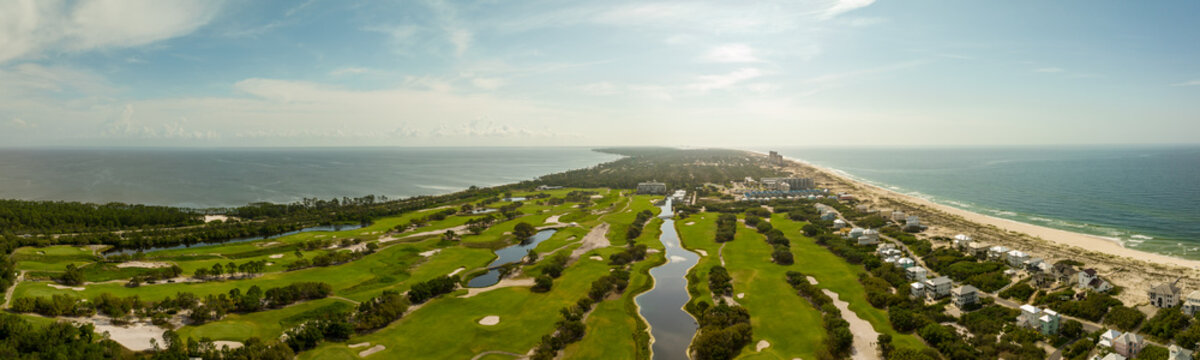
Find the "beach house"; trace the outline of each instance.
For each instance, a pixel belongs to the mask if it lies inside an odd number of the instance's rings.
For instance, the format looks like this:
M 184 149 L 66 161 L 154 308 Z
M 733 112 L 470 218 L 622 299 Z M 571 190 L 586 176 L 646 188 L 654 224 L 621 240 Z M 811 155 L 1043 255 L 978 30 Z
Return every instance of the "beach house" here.
M 1130 358 L 1134 357 L 1144 348 L 1145 344 L 1144 338 L 1132 332 L 1126 332 L 1117 337 L 1112 340 L 1112 348 L 1114 352 Z
M 1003 261 L 1004 258 L 1011 249 L 1004 246 L 997 245 L 989 249 L 987 253 L 988 259 L 994 261 Z
M 873 245 L 878 243 L 879 237 L 879 231 L 872 229 L 867 229 L 863 231 L 862 235 L 857 238 L 857 245 Z
M 834 229 L 839 229 L 843 228 L 847 226 L 847 224 L 844 220 L 840 219 L 835 219 L 832 225 Z
M 1057 278 L 1059 282 L 1068 283 L 1076 279 L 1078 271 L 1074 266 L 1064 261 L 1060 261 L 1052 266 L 1052 272 Z
M 1189 316 L 1195 316 L 1195 314 L 1200 313 L 1200 291 L 1192 291 L 1186 298 L 1182 307 L 1182 311 Z
M 667 185 L 664 183 L 653 181 L 650 182 L 644 182 L 638 183 L 637 188 L 637 194 L 667 194 Z
M 1168 360 L 1192 360 L 1193 351 L 1182 348 L 1174 344 L 1173 344 L 1168 347 Z
M 821 212 L 820 219 L 824 221 L 831 221 L 836 219 L 837 215 L 834 211 L 830 210 L 829 211 L 825 211 Z
M 915 282 L 910 284 L 910 296 L 913 298 L 920 298 L 924 296 L 925 292 L 925 287 L 924 283 L 920 282 Z
M 923 230 L 919 220 L 918 216 L 908 216 L 906 220 L 905 219 L 905 224 L 903 230 L 913 232 Z
M 1040 258 L 1030 258 L 1024 261 L 1023 266 L 1026 270 L 1034 272 L 1044 271 L 1049 269 L 1049 265 L 1045 265 L 1044 259 Z
M 1029 255 L 1021 251 L 1017 250 L 1012 250 L 1006 253 L 1006 259 L 1009 265 L 1010 266 L 1016 268 L 1024 268 L 1025 261 L 1029 260 Z
M 892 221 L 894 221 L 898 222 L 903 221 L 906 219 L 906 215 L 903 211 L 897 210 L 892 212 L 891 211 L 890 217 Z
M 978 289 L 970 285 L 965 285 L 955 288 L 951 292 L 953 303 L 960 309 L 970 305 L 975 304 L 978 300 Z
M 1099 276 L 1095 269 L 1088 268 L 1078 273 L 1078 280 L 1077 287 L 1083 289 L 1099 292 L 1105 292 L 1111 289 L 1112 285 L 1105 280 L 1099 277 Z
M 972 242 L 972 238 L 970 236 L 963 234 L 959 234 L 954 237 L 953 242 L 953 246 L 961 251 L 965 251 Z
M 915 261 L 909 258 L 905 257 L 901 258 L 896 261 L 896 265 L 903 269 L 906 269 L 914 266 L 915 265 Z
M 1106 347 L 1111 350 L 1112 348 L 1112 341 L 1121 335 L 1120 331 L 1109 329 L 1102 333 L 1097 342 L 1097 346 Z
M 1149 299 L 1151 305 L 1161 308 L 1170 308 L 1176 305 L 1180 299 L 1181 289 L 1177 286 L 1178 280 L 1178 279 L 1169 283 L 1161 283 L 1151 288 L 1148 292 Z
M 919 266 L 914 266 L 906 269 L 906 276 L 909 281 L 923 282 L 927 279 L 927 275 L 928 271 L 924 268 Z
M 1018 315 L 1017 322 L 1018 326 L 1028 327 L 1037 330 L 1045 335 L 1053 335 L 1057 333 L 1061 319 L 1061 315 L 1054 311 L 1049 309 L 1040 309 L 1031 305 L 1022 305 L 1020 308 L 1022 312 Z
M 933 279 L 929 279 L 925 281 L 926 292 L 929 297 L 936 300 L 944 297 L 950 294 L 951 287 L 953 284 L 952 280 L 946 276 L 942 276 Z
M 967 253 L 979 259 L 985 259 L 990 248 L 987 244 L 976 242 L 972 242 L 967 245 Z
M 848 234 L 848 238 L 851 239 L 856 240 L 864 234 L 865 230 L 865 229 L 858 227 L 853 227 Z

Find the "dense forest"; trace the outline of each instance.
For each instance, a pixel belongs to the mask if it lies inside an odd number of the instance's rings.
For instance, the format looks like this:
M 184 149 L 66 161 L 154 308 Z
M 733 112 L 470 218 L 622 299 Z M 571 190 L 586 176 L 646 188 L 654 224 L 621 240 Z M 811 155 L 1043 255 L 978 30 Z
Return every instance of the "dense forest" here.
M 595 151 L 626 156 L 621 159 L 591 167 L 542 176 L 537 180 L 540 184 L 575 187 L 589 187 L 636 188 L 637 183 L 654 180 L 666 183 L 672 188 L 693 188 L 708 183 L 715 183 L 719 184 L 748 177 L 759 178 L 781 175 L 780 171 L 768 165 L 765 158 L 754 156 L 743 151 L 719 149 L 628 148 L 608 148 Z

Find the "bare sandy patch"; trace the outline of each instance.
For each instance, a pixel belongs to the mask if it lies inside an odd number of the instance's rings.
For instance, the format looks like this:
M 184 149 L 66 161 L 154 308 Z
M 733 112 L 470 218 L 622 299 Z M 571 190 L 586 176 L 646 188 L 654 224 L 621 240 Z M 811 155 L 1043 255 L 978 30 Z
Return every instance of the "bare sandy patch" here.
M 695 222 L 688 222 L 684 224 L 686 226 L 690 226 L 695 224 Z
M 83 319 L 71 319 L 76 322 L 92 323 L 95 327 L 95 332 L 100 333 L 108 333 L 110 339 L 133 351 L 141 351 L 153 349 L 152 339 L 159 344 L 163 344 L 164 342 L 162 335 L 165 330 L 157 326 L 145 323 L 137 323 L 125 326 L 121 326 L 113 325 L 109 319 L 97 316 Z
M 274 255 L 270 255 L 269 258 L 274 259 L 279 259 L 283 257 L 285 255 L 283 254 L 272 254 Z
M 359 352 L 359 356 L 361 357 L 365 357 L 384 350 L 386 347 L 383 345 L 376 345 L 366 350 Z
M 579 247 L 572 251 L 569 259 L 577 259 L 581 256 L 589 251 L 610 246 L 611 244 L 606 236 L 610 226 L 606 223 L 602 223 L 594 228 L 587 234 L 583 238 Z
M 440 249 L 433 249 L 435 250 L 431 250 L 419 253 L 420 256 L 425 257 L 430 257 L 440 252 L 442 250 Z
M 486 316 L 477 322 L 481 325 L 488 326 L 492 326 L 497 325 L 500 321 L 500 317 L 495 315 Z
M 49 283 L 47 285 L 50 287 L 62 290 L 65 290 L 82 291 L 86 289 L 83 287 L 74 287 L 61 285 L 57 284 Z
M 699 253 L 702 257 L 703 256 L 707 257 L 708 255 L 709 254 L 705 251 L 707 250 L 700 249 L 696 249 L 695 252 Z
M 552 215 L 546 219 L 545 223 L 550 224 L 557 224 L 559 223 L 559 219 L 561 215 Z
M 523 278 L 521 279 L 505 279 L 501 280 L 497 283 L 487 287 L 479 288 L 467 288 L 468 292 L 462 297 L 472 297 L 485 292 L 506 287 L 532 287 L 535 283 L 533 278 Z
M 739 299 L 743 299 L 745 297 L 745 293 L 739 293 L 735 296 Z
M 356 348 L 365 347 L 370 345 L 370 342 L 364 342 L 360 343 L 352 344 L 348 345 L 349 348 Z
M 599 261 L 603 261 L 603 258 L 599 256 L 591 256 L 590 259 L 593 260 Z
M 282 244 L 281 242 L 275 241 L 270 241 L 272 242 L 260 243 L 255 246 L 262 247 L 268 247 Z
M 808 282 L 812 285 L 817 285 L 818 283 L 818 282 L 815 278 L 811 276 L 807 276 L 807 278 Z
M 453 276 L 465 270 L 467 268 L 463 267 L 461 267 L 451 272 L 448 276 Z
M 768 341 L 764 340 L 760 340 L 756 345 L 756 352 L 760 352 L 770 347 L 770 343 Z
M 646 252 L 648 254 L 660 253 L 662 251 L 658 249 L 647 249 Z
M 212 342 L 215 348 L 220 349 L 223 347 L 227 346 L 231 349 L 235 349 L 243 347 L 243 343 L 235 341 L 227 341 L 221 340 L 223 341 L 214 341 Z
M 211 222 L 218 221 L 226 222 L 231 220 L 237 220 L 237 217 L 231 217 L 224 215 L 204 215 L 204 222 L 207 223 Z
M 170 263 L 160 262 L 152 262 L 132 261 L 125 262 L 115 265 L 119 268 L 162 268 L 169 267 L 172 265 Z

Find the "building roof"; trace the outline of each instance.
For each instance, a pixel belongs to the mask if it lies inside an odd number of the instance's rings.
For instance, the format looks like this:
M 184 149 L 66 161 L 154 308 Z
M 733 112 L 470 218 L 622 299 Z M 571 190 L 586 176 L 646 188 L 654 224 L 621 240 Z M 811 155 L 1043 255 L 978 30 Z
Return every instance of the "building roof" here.
M 936 286 L 946 284 L 952 284 L 952 282 L 950 278 L 946 276 L 942 276 L 936 278 L 927 280 L 927 283 L 932 284 L 930 285 Z
M 919 282 L 915 282 L 910 284 L 910 286 L 914 289 L 919 289 L 924 287 L 924 284 Z
M 1192 302 L 1200 302 L 1200 290 L 1199 290 L 1191 292 L 1188 296 L 1187 294 L 1187 301 Z
M 1089 268 L 1082 271 L 1088 275 L 1093 277 L 1096 276 L 1097 272 L 1096 270 L 1092 268 Z
M 1170 283 L 1162 283 L 1151 288 L 1149 292 L 1153 294 L 1178 294 L 1181 290 L 1177 285 L 1175 281 Z
M 1143 343 L 1143 338 L 1135 333 L 1131 332 L 1127 332 L 1114 339 L 1114 342 L 1124 343 L 1128 342 L 1129 343 Z
M 905 270 L 908 272 L 927 272 L 927 270 L 922 267 L 918 266 L 914 266 L 916 267 L 912 267 Z
M 978 289 L 970 285 L 963 285 L 952 290 L 952 294 L 961 295 L 971 293 L 977 293 Z
M 1018 250 L 1012 250 L 1006 253 L 1011 257 L 1024 257 L 1028 256 L 1027 254 Z
M 1103 339 L 1108 339 L 1110 340 L 1120 336 L 1122 333 L 1116 330 L 1108 329 L 1108 330 L 1101 334 L 1100 338 Z
M 1101 360 L 1127 360 L 1127 358 L 1119 354 L 1115 353 L 1109 353 L 1109 354 L 1102 358 Z
M 1031 305 L 1026 304 L 1019 307 L 1024 312 L 1030 313 L 1034 313 L 1035 314 L 1040 312 L 1041 311 L 1037 308 Z

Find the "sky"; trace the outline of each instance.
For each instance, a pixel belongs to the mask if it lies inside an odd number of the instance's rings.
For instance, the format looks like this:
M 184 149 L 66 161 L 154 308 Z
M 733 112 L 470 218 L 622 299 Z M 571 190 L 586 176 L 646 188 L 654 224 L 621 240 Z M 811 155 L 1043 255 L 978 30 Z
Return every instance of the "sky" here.
M 603 145 L 770 146 L 1138 144 L 1200 144 L 1200 1 L 927 1 L 820 0 L 798 1 L 390 1 L 0 0 L 0 146 L 599 146 Z

